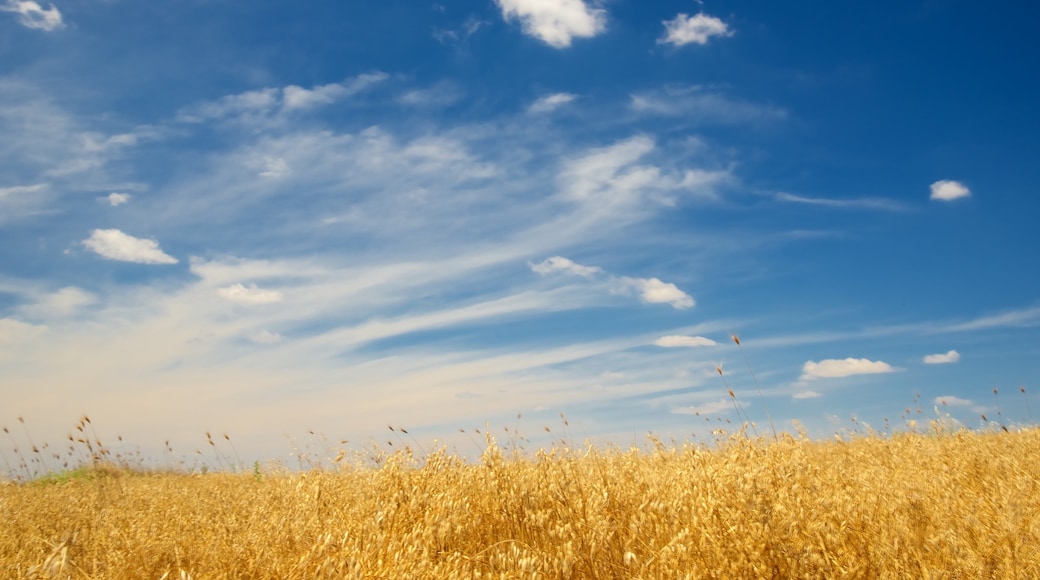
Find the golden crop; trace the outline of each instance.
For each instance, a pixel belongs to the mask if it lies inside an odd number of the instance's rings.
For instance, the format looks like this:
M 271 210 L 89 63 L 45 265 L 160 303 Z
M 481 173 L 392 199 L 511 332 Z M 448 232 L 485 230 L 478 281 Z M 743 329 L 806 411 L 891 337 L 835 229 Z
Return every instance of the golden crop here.
M 378 466 L 326 469 L 303 473 L 132 473 L 110 469 L 67 480 L 0 485 L 0 578 L 432 578 L 1040 578 L 1040 429 L 1024 429 L 1007 432 L 942 432 L 864 436 L 819 443 L 782 434 L 775 442 L 733 436 L 714 449 L 693 445 L 644 451 L 605 448 L 559 449 L 524 458 L 514 457 L 490 443 L 480 462 L 470 463 L 443 452 L 418 460 L 401 451 Z

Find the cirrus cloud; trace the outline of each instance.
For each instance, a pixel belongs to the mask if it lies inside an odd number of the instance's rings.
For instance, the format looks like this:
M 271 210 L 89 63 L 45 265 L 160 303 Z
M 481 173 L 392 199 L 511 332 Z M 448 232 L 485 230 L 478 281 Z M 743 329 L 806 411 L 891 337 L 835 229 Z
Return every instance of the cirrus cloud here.
M 602 271 L 599 267 L 581 265 L 561 256 L 554 256 L 535 264 L 528 264 L 533 271 L 541 275 L 545 275 L 556 272 L 561 272 L 588 278 Z
M 658 339 L 653 343 L 658 346 L 667 348 L 684 347 L 695 347 L 714 346 L 718 343 L 710 339 L 698 336 L 670 335 Z
M 147 264 L 176 264 L 178 260 L 162 251 L 156 241 L 148 239 L 137 238 L 129 235 L 117 229 L 95 229 L 89 238 L 83 241 L 83 245 L 100 256 L 110 260 Z
M 282 301 L 284 297 L 282 293 L 277 291 L 261 289 L 254 284 L 247 286 L 237 283 L 225 288 L 221 288 L 217 290 L 218 295 L 233 302 L 251 305 L 259 305 L 276 303 Z

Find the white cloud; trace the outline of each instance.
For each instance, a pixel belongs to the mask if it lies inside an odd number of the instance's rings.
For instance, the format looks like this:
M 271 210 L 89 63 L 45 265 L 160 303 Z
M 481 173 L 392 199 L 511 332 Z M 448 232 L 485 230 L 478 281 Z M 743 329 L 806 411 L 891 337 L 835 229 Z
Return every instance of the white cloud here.
M 930 199 L 947 201 L 970 196 L 970 190 L 960 182 L 948 180 L 941 180 L 931 184 L 931 192 Z
M 386 80 L 389 76 L 381 71 L 359 75 L 340 83 L 332 83 L 313 87 L 309 89 L 294 85 L 290 85 L 282 88 L 265 88 L 226 96 L 215 101 L 202 103 L 186 108 L 179 113 L 178 118 L 182 122 L 199 123 L 207 120 L 231 118 L 253 123 L 266 118 L 279 116 L 292 111 L 304 110 L 330 104 L 359 93 Z
M 564 48 L 570 46 L 572 38 L 583 38 L 592 37 L 605 30 L 606 20 L 606 11 L 598 8 L 591 8 L 582 0 L 495 0 L 502 10 L 503 18 L 508 21 L 516 17 L 521 21 L 523 30 L 526 34 L 538 38 L 555 48 Z
M 689 86 L 668 86 L 662 89 L 639 92 L 630 95 L 630 109 L 638 113 L 677 117 L 681 117 L 683 121 L 706 125 L 725 125 L 782 120 L 787 117 L 787 110 L 773 106 L 757 104 L 730 97 L 712 88 L 699 85 Z
M 281 334 L 265 329 L 263 329 L 249 336 L 249 339 L 253 342 L 259 344 L 275 344 L 280 342 L 284 339 Z
M 279 178 L 286 175 L 291 171 L 288 164 L 283 158 L 273 158 L 267 157 L 262 160 L 260 164 L 261 171 L 257 174 L 262 178 L 273 179 Z
M 670 411 L 675 414 L 692 415 L 709 415 L 729 411 L 733 409 L 733 401 L 724 399 L 699 405 L 674 408 Z
M 555 272 L 562 272 L 589 278 L 602 271 L 600 267 L 587 266 L 581 265 L 561 256 L 554 256 L 536 264 L 528 263 L 531 270 L 543 276 Z
M 538 99 L 528 108 L 528 112 L 532 114 L 538 114 L 551 112 L 562 106 L 572 102 L 577 99 L 577 95 L 564 92 L 543 96 Z
M 70 286 L 62 288 L 54 292 L 43 294 L 33 303 L 22 307 L 18 310 L 27 316 L 38 318 L 45 318 L 67 316 L 75 313 L 85 306 L 95 303 L 98 299 L 93 294 L 79 288 Z
M 82 242 L 84 246 L 106 259 L 146 264 L 176 264 L 178 260 L 163 252 L 156 241 L 148 239 L 137 238 L 124 233 L 117 229 L 95 229 L 89 238 Z
M 35 339 L 47 331 L 47 327 L 25 323 L 11 318 L 0 318 L 0 344 L 16 344 Z
M 939 332 L 952 332 L 971 331 L 991 328 L 1008 327 L 1032 327 L 1040 324 L 1040 307 L 1029 308 L 1011 311 L 1000 314 L 980 317 L 967 322 L 949 325 L 941 328 Z
M 698 336 L 670 335 L 657 339 L 654 344 L 661 347 L 671 348 L 676 347 L 695 347 L 712 346 L 717 345 L 715 341 L 704 337 Z
M 819 362 L 809 361 L 804 364 L 803 369 L 802 380 L 821 378 L 838 378 L 864 374 L 871 374 L 890 373 L 896 370 L 887 363 L 880 361 L 873 361 L 866 359 L 847 358 L 845 359 L 826 359 Z
M 821 394 L 815 391 L 809 390 L 804 390 L 793 394 L 791 398 L 798 399 L 803 399 L 818 398 L 822 396 Z
M 47 184 L 36 184 L 29 186 L 17 186 L 2 188 L 0 188 L 0 200 L 12 198 L 28 193 L 32 193 L 39 192 L 47 188 Z
M 694 299 L 673 284 L 663 282 L 656 278 L 646 279 L 642 278 L 622 277 L 618 278 L 612 277 L 612 293 L 621 294 L 628 294 L 634 290 L 643 302 L 650 303 L 667 303 L 678 309 L 685 309 L 694 306 Z M 555 272 L 562 272 L 587 278 L 603 271 L 598 267 L 591 267 L 578 264 L 564 257 L 554 256 L 536 264 L 528 263 L 531 270 L 543 276 Z
M 567 162 L 558 176 L 563 197 L 581 203 L 590 215 L 609 215 L 616 219 L 625 220 L 636 219 L 643 205 L 668 206 L 675 205 L 674 194 L 681 192 L 705 198 L 715 198 L 714 187 L 730 179 L 729 171 L 694 170 L 690 169 L 668 173 L 653 165 L 638 162 L 656 149 L 654 139 L 641 135 L 627 139 L 606 147 L 597 148 Z
M 449 106 L 459 101 L 463 95 L 462 91 L 453 83 L 446 82 L 442 82 L 428 88 L 412 90 L 405 93 L 397 99 L 400 104 L 416 107 L 444 107 Z
M 620 279 L 621 286 L 617 290 L 623 293 L 633 288 L 643 301 L 649 303 L 666 303 L 677 309 L 688 309 L 695 305 L 695 300 L 672 283 L 666 283 L 656 278 L 636 278 L 624 277 Z
M 812 198 L 780 192 L 775 194 L 774 198 L 778 201 L 811 205 L 815 205 L 840 209 L 867 209 L 889 211 L 905 211 L 906 207 L 897 201 L 881 198 L 838 199 L 818 198 Z
M 939 406 L 962 407 L 973 407 L 976 405 L 973 401 L 950 395 L 946 396 L 939 396 L 934 399 L 934 404 Z
M 266 290 L 259 288 L 254 284 L 247 286 L 237 283 L 228 287 L 218 289 L 217 292 L 220 296 L 228 300 L 244 304 L 255 305 L 260 305 L 280 302 L 285 298 L 281 292 L 270 290 Z
M 19 15 L 19 23 L 29 28 L 47 31 L 52 31 L 63 27 L 64 23 L 60 12 L 52 3 L 47 10 L 33 0 L 6 0 L 4 4 L 0 4 L 0 11 L 13 12 Z
M 955 363 L 960 360 L 960 354 L 955 350 L 951 350 L 944 354 L 936 354 L 926 355 L 923 359 L 924 364 L 944 364 Z
M 104 198 L 108 201 L 110 205 L 114 207 L 124 204 L 128 202 L 132 196 L 130 194 L 113 192 Z
M 692 43 L 704 45 L 713 37 L 731 37 L 733 33 L 721 19 L 700 13 L 693 16 L 679 13 L 673 20 L 663 22 L 666 30 L 665 36 L 658 40 L 658 44 L 667 43 L 677 47 Z

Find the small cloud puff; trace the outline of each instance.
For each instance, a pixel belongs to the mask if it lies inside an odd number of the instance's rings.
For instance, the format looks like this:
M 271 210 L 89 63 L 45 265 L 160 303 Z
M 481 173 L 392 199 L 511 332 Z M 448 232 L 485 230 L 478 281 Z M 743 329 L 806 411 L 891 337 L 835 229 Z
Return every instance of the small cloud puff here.
M 634 289 L 643 301 L 649 303 L 666 303 L 679 310 L 691 308 L 695 305 L 694 299 L 689 295 L 678 288 L 675 284 L 663 282 L 656 278 L 645 279 L 623 277 L 621 281 L 621 286 L 618 290 L 623 293 L 630 289 Z
M 177 264 L 178 260 L 162 251 L 157 241 L 133 237 L 117 229 L 95 229 L 89 238 L 83 241 L 83 245 L 103 258 L 119 261 L 146 264 Z
M 115 207 L 124 204 L 128 202 L 132 196 L 130 194 L 113 192 L 104 198 L 112 207 Z
M 936 354 L 926 355 L 923 359 L 924 364 L 946 364 L 955 363 L 960 360 L 960 354 L 955 350 L 951 350 L 944 354 Z
M 551 112 L 562 106 L 570 103 L 577 99 L 577 95 L 569 93 L 557 93 L 545 96 L 536 100 L 528 109 L 529 114 L 539 114 Z
M 822 396 L 821 394 L 815 391 L 809 390 L 805 390 L 796 393 L 792 395 L 792 398 L 797 399 L 803 399 L 818 398 Z
M 844 359 L 826 359 L 818 362 L 809 361 L 804 364 L 801 380 L 805 380 L 821 378 L 841 378 L 856 375 L 890 373 L 896 370 L 885 362 L 866 359 L 848 358 Z
M 221 288 L 217 290 L 218 295 L 233 302 L 252 305 L 262 305 L 280 302 L 285 298 L 281 292 L 270 290 L 266 290 L 259 288 L 254 284 L 247 286 L 237 283 L 225 288 Z
M 684 347 L 694 347 L 715 346 L 716 342 L 708 338 L 697 336 L 669 335 L 658 339 L 653 343 L 658 346 L 667 348 Z
M 0 7 L 0 11 L 17 13 L 19 17 L 19 23 L 28 28 L 46 31 L 51 31 L 64 27 L 61 12 L 52 4 L 46 9 L 36 2 L 31 0 L 6 0 Z
M 960 182 L 948 180 L 941 180 L 931 184 L 931 192 L 930 199 L 944 201 L 948 201 L 970 196 L 970 190 Z
M 658 40 L 658 44 L 671 44 L 677 47 L 689 44 L 696 44 L 705 45 L 711 37 L 726 37 L 734 35 L 727 25 L 719 18 L 708 16 L 702 13 L 692 16 L 680 13 L 672 20 L 663 22 L 666 30 L 665 36 Z
M 524 33 L 541 40 L 553 47 L 560 49 L 569 47 L 573 38 L 585 38 L 592 37 L 605 30 L 606 13 L 603 9 L 591 8 L 582 0 L 495 0 L 502 12 L 503 18 L 507 21 L 514 19 L 520 19 Z

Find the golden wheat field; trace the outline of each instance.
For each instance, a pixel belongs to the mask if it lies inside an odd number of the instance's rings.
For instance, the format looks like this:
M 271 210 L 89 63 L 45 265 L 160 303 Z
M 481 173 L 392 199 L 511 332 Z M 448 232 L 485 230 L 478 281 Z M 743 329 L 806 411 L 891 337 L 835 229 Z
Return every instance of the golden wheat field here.
M 0 486 L 0 578 L 438 578 L 1040 578 L 1040 429 L 985 432 L 936 429 L 927 433 L 874 434 L 821 442 L 788 435 L 768 439 L 722 436 L 715 446 L 658 444 L 650 450 L 591 447 L 561 448 L 521 457 L 502 450 L 491 440 L 480 461 L 468 462 L 444 452 L 418 458 L 405 451 L 385 456 L 379 465 L 327 468 L 308 472 L 162 473 L 103 468 L 78 471 L 76 475 Z

